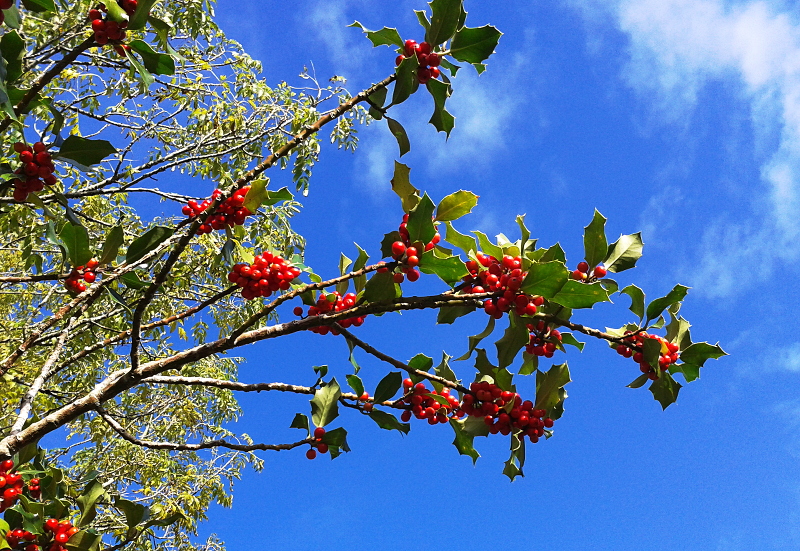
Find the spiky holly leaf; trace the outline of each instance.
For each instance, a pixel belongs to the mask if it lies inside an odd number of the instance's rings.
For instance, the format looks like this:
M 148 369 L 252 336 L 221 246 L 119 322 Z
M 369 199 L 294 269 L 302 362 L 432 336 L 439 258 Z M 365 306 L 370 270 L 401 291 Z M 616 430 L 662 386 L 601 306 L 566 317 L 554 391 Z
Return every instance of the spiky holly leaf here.
M 454 127 L 455 121 L 455 117 L 446 110 L 445 104 L 447 99 L 452 92 L 450 85 L 436 79 L 431 79 L 425 84 L 434 101 L 434 112 L 429 121 L 439 132 L 445 132 L 447 138 Z
M 717 359 L 727 355 L 718 344 L 712 345 L 706 342 L 699 342 L 691 345 L 680 353 L 680 359 L 684 362 L 702 367 L 708 359 Z
M 486 327 L 481 333 L 468 337 L 469 344 L 468 351 L 463 355 L 456 359 L 456 361 L 462 361 L 468 359 L 479 343 L 493 332 L 495 327 L 495 319 L 490 316 Z
M 473 303 L 468 305 L 446 306 L 440 308 L 437 317 L 437 324 L 451 324 L 458 318 L 471 313 L 476 310 L 476 306 Z
M 504 334 L 495 344 L 497 349 L 497 355 L 499 367 L 503 368 L 512 364 L 516 358 L 520 350 L 527 345 L 530 339 L 529 333 L 525 323 L 517 314 L 512 312 L 509 316 L 509 325 Z
M 426 41 L 433 46 L 437 46 L 452 38 L 459 26 L 459 22 L 464 12 L 463 7 L 463 0 L 432 0 L 429 4 L 431 11 L 431 17 L 429 25 L 426 31 Z
M 557 261 L 533 263 L 528 270 L 528 274 L 524 280 L 520 288 L 521 292 L 531 295 L 540 295 L 546 298 L 553 298 L 565 285 L 569 279 L 569 272 L 563 262 Z
M 436 233 L 436 230 L 432 218 L 435 206 L 426 193 L 419 201 L 419 203 L 410 211 L 407 226 L 409 237 L 409 241 L 412 243 L 420 242 L 424 245 L 431 241 Z
M 490 25 L 486 25 L 482 27 L 474 28 L 464 27 L 456 32 L 453 38 L 450 49 L 450 53 L 453 58 L 459 61 L 474 64 L 480 64 L 493 54 L 502 34 L 498 29 Z
M 364 288 L 362 297 L 365 301 L 370 303 L 375 302 L 380 302 L 394 299 L 398 296 L 399 288 L 394 282 L 392 273 L 388 272 L 382 273 L 375 273 L 367 282 Z
M 546 372 L 538 371 L 536 377 L 536 409 L 542 409 L 550 412 L 568 396 L 563 387 L 571 381 L 569 370 L 567 363 L 558 365 L 554 365 Z
M 383 411 L 375 409 L 369 413 L 370 418 L 381 428 L 387 430 L 397 430 L 406 435 L 410 430 L 410 423 L 401 423 L 395 416 Z
M 462 250 L 466 253 L 476 250 L 476 243 L 474 239 L 457 231 L 450 222 L 445 222 L 446 231 L 445 236 L 445 241 Z
M 392 189 L 401 199 L 402 206 L 404 213 L 409 213 L 418 203 L 420 199 L 420 191 L 411 184 L 409 179 L 410 169 L 407 165 L 395 161 L 394 169 L 394 173 L 391 181 Z
M 628 235 L 623 235 L 615 242 L 609 246 L 606 257 L 603 262 L 608 271 L 617 273 L 634 267 L 639 259 L 642 255 L 643 244 L 640 231 L 639 233 Z
M 471 231 L 476 237 L 476 242 L 480 250 L 498 260 L 502 260 L 503 252 L 502 248 L 494 244 L 483 232 L 477 231 Z
M 419 270 L 424 273 L 436 275 L 451 287 L 457 283 L 465 276 L 469 273 L 463 261 L 458 256 L 451 256 L 447 258 L 443 258 L 436 256 L 432 250 L 424 253 L 420 256 Z
M 646 307 L 646 324 L 660 316 L 663 312 L 667 308 L 682 301 L 688 292 L 689 288 L 682 285 L 677 285 L 665 296 L 654 300 Z
M 453 444 L 461 455 L 466 455 L 472 458 L 473 464 L 475 464 L 480 455 L 475 449 L 473 444 L 475 435 L 464 430 L 464 422 L 451 419 L 450 424 L 454 431 L 455 437 Z
M 470 213 L 473 208 L 477 205 L 478 200 L 478 196 L 470 191 L 460 190 L 449 195 L 442 199 L 437 208 L 435 218 L 436 221 L 452 221 Z
M 595 210 L 592 221 L 585 228 L 583 240 L 584 239 L 585 259 L 591 268 L 601 263 L 608 255 L 608 246 L 605 231 L 605 227 L 606 219 L 599 211 Z
M 318 389 L 311 401 L 312 415 L 312 419 L 316 427 L 324 427 L 332 421 L 338 416 L 338 401 L 341 396 L 341 390 L 337 381 L 334 377 L 330 382 Z
M 551 300 L 565 307 L 575 309 L 592 308 L 594 304 L 610 300 L 608 295 L 608 291 L 598 282 L 587 284 L 572 280 L 568 280 Z
M 664 410 L 671 404 L 676 402 L 681 385 L 673 379 L 669 372 L 663 371 L 658 379 L 653 382 L 649 389 L 653 395 L 655 400 L 659 402 Z
M 357 27 L 361 29 L 372 43 L 374 48 L 382 45 L 403 47 L 403 42 L 398 32 L 395 28 L 389 28 L 385 27 L 377 31 L 373 31 L 366 28 L 358 21 L 353 21 L 355 22 L 347 26 L 350 27 Z
M 632 284 L 624 288 L 620 293 L 628 295 L 631 299 L 631 304 L 629 309 L 641 319 L 643 319 L 645 311 L 645 294 L 640 288 Z
M 412 56 L 403 59 L 399 66 L 395 70 L 396 78 L 392 98 L 392 105 L 396 105 L 405 101 L 417 88 L 419 84 L 417 77 L 417 70 L 420 65 L 416 56 Z

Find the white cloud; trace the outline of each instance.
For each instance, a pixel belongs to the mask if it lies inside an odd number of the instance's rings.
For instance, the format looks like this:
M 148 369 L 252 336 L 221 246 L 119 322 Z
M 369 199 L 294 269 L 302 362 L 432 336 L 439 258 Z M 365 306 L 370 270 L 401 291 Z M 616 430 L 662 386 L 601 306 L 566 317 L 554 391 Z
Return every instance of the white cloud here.
M 735 281 L 721 273 L 720 266 L 738 263 L 761 266 L 745 276 L 752 281 L 768 277 L 777 262 L 800 258 L 800 76 L 800 23 L 789 16 L 783 3 L 759 1 L 733 3 L 713 0 L 566 0 L 581 11 L 587 21 L 593 25 L 589 44 L 597 47 L 597 25 L 610 21 L 629 38 L 629 48 L 623 78 L 648 101 L 659 119 L 670 124 L 688 125 L 702 89 L 711 82 L 736 82 L 741 96 L 750 105 L 750 121 L 755 141 L 753 156 L 761 162 L 761 181 L 752 183 L 752 212 L 746 221 L 720 216 L 707 227 L 699 251 L 699 260 L 685 270 L 692 278 L 692 282 L 712 295 L 725 296 L 741 290 L 742 280 Z

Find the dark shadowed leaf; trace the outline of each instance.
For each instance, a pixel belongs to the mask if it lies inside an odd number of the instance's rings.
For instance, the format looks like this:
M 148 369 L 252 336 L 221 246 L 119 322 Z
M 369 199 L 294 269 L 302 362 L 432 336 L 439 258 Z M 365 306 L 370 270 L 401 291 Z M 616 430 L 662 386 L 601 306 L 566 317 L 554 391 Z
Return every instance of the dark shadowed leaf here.
M 389 400 L 395 396 L 401 387 L 403 378 L 402 374 L 399 372 L 390 372 L 379 382 L 373 395 L 373 399 L 376 403 L 380 403 Z
M 400 123 L 387 116 L 385 118 L 388 124 L 390 131 L 395 138 L 398 144 L 401 157 L 410 151 L 410 142 L 405 129 Z
M 348 384 L 353 390 L 356 395 L 360 397 L 364 392 L 364 386 L 362 380 L 356 375 L 352 374 L 346 376 L 346 381 L 347 379 Z
M 123 243 L 124 237 L 124 232 L 122 226 L 116 226 L 111 229 L 103 245 L 102 252 L 99 261 L 100 264 L 108 264 L 115 261 L 120 247 Z
M 466 315 L 476 310 L 476 307 L 473 303 L 468 305 L 446 306 L 440 308 L 437 317 L 437 324 L 451 324 L 458 318 Z
M 425 84 L 434 101 L 434 112 L 429 121 L 439 132 L 445 132 L 448 137 L 454 127 L 455 119 L 453 115 L 446 110 L 445 104 L 447 99 L 451 93 L 451 89 L 449 85 L 441 81 L 435 79 L 431 79 Z
M 430 242 L 436 233 L 432 218 L 435 206 L 426 193 L 420 200 L 418 204 L 410 211 L 407 226 L 410 243 L 420 242 L 426 244 Z
M 64 141 L 59 150 L 53 157 L 67 161 L 73 161 L 84 167 L 88 167 L 100 162 L 108 156 L 118 152 L 107 140 L 100 140 L 88 139 L 73 135 L 71 135 Z
M 396 69 L 396 78 L 392 98 L 392 105 L 396 105 L 403 102 L 416 90 L 418 83 L 416 72 L 419 66 L 418 60 L 416 56 L 412 56 L 404 59 Z
M 495 327 L 495 318 L 490 317 L 486 327 L 481 333 L 468 337 L 469 345 L 468 351 L 463 355 L 456 359 L 456 361 L 462 361 L 468 359 L 479 343 L 493 332 Z
M 567 395 L 563 387 L 571 381 L 570 375 L 567 363 L 558 365 L 554 365 L 546 372 L 538 371 L 536 375 L 536 409 L 543 409 L 549 412 L 565 399 Z
M 682 285 L 676 285 L 666 296 L 654 300 L 647 306 L 646 313 L 646 323 L 648 323 L 662 314 L 664 310 L 673 305 L 682 301 L 688 292 L 689 288 Z
M 54 0 L 22 0 L 22 5 L 30 11 L 38 13 L 50 12 L 56 10 Z
M 512 312 L 509 316 L 509 325 L 504 334 L 495 344 L 497 349 L 497 356 L 500 369 L 512 364 L 523 347 L 528 344 L 530 337 L 525 322 Z
M 362 297 L 367 302 L 380 302 L 394 299 L 397 295 L 397 287 L 393 279 L 392 273 L 388 272 L 382 273 L 375 273 L 366 283 Z

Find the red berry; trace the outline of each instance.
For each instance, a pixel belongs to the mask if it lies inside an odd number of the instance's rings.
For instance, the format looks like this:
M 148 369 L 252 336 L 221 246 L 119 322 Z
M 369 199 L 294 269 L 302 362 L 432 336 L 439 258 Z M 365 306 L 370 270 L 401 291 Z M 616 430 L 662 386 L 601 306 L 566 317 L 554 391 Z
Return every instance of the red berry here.
M 406 57 L 409 57 L 414 54 L 416 49 L 417 45 L 416 41 L 410 39 L 405 41 L 404 46 L 404 52 Z
M 299 317 L 303 315 L 303 308 L 299 306 L 296 306 L 293 310 L 294 315 Z
M 589 266 L 587 262 L 580 262 L 577 266 L 578 270 L 584 273 L 588 273 L 589 269 Z
M 405 58 L 403 55 L 398 55 L 395 61 L 397 66 L 399 66 Z
M 329 448 L 330 447 L 326 444 L 324 443 L 320 443 L 317 445 L 317 449 L 320 453 L 324 454 L 328 452 Z
M 88 271 L 84 273 L 84 277 L 83 278 L 85 282 L 89 283 L 93 283 L 96 279 L 96 275 L 93 271 Z
M 391 247 L 392 251 L 392 255 L 396 258 L 401 257 L 406 251 L 406 245 L 401 241 L 395 241 Z
M 430 67 L 429 69 L 431 78 L 436 79 L 440 74 L 440 69 L 437 67 Z
M 575 280 L 581 281 L 585 279 L 588 275 L 586 273 L 579 270 L 576 270 L 571 273 L 570 277 Z
M 373 411 L 374 405 L 372 402 L 368 402 L 363 405 L 363 407 L 364 411 L 369 412 Z
M 365 391 L 360 397 L 359 400 L 366 402 L 367 401 L 371 398 L 370 397 L 369 393 Z
M 313 449 L 309 449 L 306 453 L 306 457 L 310 460 L 312 460 L 316 458 L 317 454 L 316 450 Z
M 4 472 L 8 472 L 10 470 L 14 467 L 14 463 L 13 461 L 9 459 L 10 460 L 5 460 L 1 463 L 0 464 L 0 471 Z
M 423 42 L 419 44 L 418 51 L 421 54 L 427 55 L 427 54 L 431 53 L 431 46 L 428 42 Z
M 407 279 L 408 278 L 409 282 L 414 282 L 418 280 L 420 276 L 420 272 L 419 272 L 415 270 L 410 270 L 406 275 Z
M 327 431 L 322 427 L 316 427 L 314 431 L 314 438 L 318 439 L 322 439 Z
M 601 266 L 597 266 L 596 268 L 595 266 L 593 273 L 594 277 L 598 278 L 602 278 L 606 276 L 607 272 L 606 268 L 605 268 Z
M 16 142 L 13 147 L 14 151 L 17 153 L 22 153 L 23 151 L 27 151 L 27 147 L 28 147 L 25 143 L 21 142 Z
M 434 68 L 439 66 L 441 61 L 440 56 L 436 53 L 431 53 L 427 56 L 427 60 L 429 67 Z
M 420 84 L 425 84 L 429 81 L 431 77 L 431 73 L 429 69 L 425 67 L 420 67 L 417 72 L 417 77 Z

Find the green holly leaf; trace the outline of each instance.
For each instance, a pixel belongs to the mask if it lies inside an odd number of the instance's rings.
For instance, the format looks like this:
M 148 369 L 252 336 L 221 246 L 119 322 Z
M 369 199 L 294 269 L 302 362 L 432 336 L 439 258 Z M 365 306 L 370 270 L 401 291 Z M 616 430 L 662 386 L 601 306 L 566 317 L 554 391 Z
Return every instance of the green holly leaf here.
M 450 55 L 455 59 L 459 61 L 474 64 L 480 64 L 493 54 L 500 38 L 503 34 L 496 28 L 490 25 L 477 28 L 464 27 L 456 32 L 453 38 L 450 49 Z
M 15 5 L 12 5 L 11 8 L 3 10 L 2 11 L 5 17 L 4 21 L 5 25 L 12 29 L 18 30 L 21 26 L 21 18 L 19 10 Z
M 151 73 L 159 75 L 173 75 L 175 71 L 175 65 L 174 60 L 171 55 L 155 52 L 149 44 L 141 40 L 134 40 L 129 43 L 132 50 L 140 54 L 147 70 Z
M 430 23 L 424 10 L 414 10 L 415 15 L 416 15 L 421 26 L 427 31 L 430 25 Z
M 118 225 L 111 229 L 103 245 L 102 252 L 99 261 L 100 264 L 108 264 L 115 261 L 120 247 L 123 243 L 124 239 L 124 232 L 122 226 Z
M 567 362 L 559 365 L 554 365 L 546 372 L 538 371 L 536 375 L 536 403 L 535 408 L 546 410 L 549 416 L 555 419 L 557 418 L 549 414 L 553 411 L 558 411 L 557 406 L 563 402 L 567 396 L 564 386 L 572 381 L 571 380 Z
M 418 204 L 410 211 L 407 226 L 409 237 L 409 241 L 412 243 L 420 242 L 424 245 L 430 242 L 436 233 L 436 230 L 432 218 L 435 206 L 426 193 L 420 200 Z
M 391 181 L 392 189 L 401 199 L 402 206 L 404 213 L 408 213 L 420 202 L 420 191 L 411 184 L 409 179 L 410 169 L 407 165 L 395 161 L 394 168 L 394 173 Z
M 4 34 L 0 40 L 0 53 L 2 53 L 2 57 L 6 62 L 6 72 L 5 79 L 6 83 L 12 83 L 18 79 L 22 73 L 22 59 L 25 48 L 24 41 L 16 31 L 9 31 Z M 11 98 L 13 104 L 19 103 L 19 99 L 15 98 Z M 3 10 L 7 12 L 12 10 Z
M 671 322 L 666 326 L 666 338 L 669 342 L 673 342 L 679 344 L 681 351 L 691 346 L 690 323 L 682 317 L 677 317 L 670 311 Z
M 445 241 L 462 250 L 466 253 L 476 250 L 476 244 L 474 239 L 455 230 L 450 222 L 445 222 L 445 226 L 446 230 L 445 235 Z
M 384 237 L 381 242 L 381 257 L 384 258 L 392 256 L 392 244 L 397 241 L 403 241 L 399 231 L 393 231 L 384 235 Z
M 304 414 L 300 413 L 297 413 L 294 418 L 291 424 L 290 423 L 290 428 L 300 429 L 306 431 L 309 438 L 311 435 L 310 426 L 308 417 Z
M 100 535 L 84 531 L 80 531 L 71 536 L 65 545 L 66 551 L 97 551 L 101 543 L 102 539 Z
M 463 0 L 432 0 L 429 4 L 432 13 L 430 23 L 425 36 L 427 42 L 433 46 L 437 46 L 452 38 L 458 28 L 463 13 Z
M 635 267 L 637 261 L 642 255 L 643 244 L 640 233 L 630 235 L 623 235 L 614 243 L 609 246 L 607 255 L 603 262 L 607 270 L 616 273 Z
M 89 244 L 89 235 L 87 229 L 81 225 L 75 225 L 68 222 L 62 228 L 59 234 L 61 241 L 67 249 L 70 261 L 73 266 L 78 266 L 83 265 L 91 259 L 92 253 Z
M 440 61 L 440 67 L 441 67 L 449 71 L 452 77 L 455 77 L 456 73 L 461 67 L 450 62 L 446 58 L 442 57 Z
M 377 31 L 372 31 L 363 26 L 359 21 L 353 21 L 355 22 L 347 26 L 350 27 L 357 27 L 361 29 L 372 43 L 374 48 L 382 45 L 386 45 L 390 46 L 394 45 L 402 48 L 404 44 L 398 32 L 395 28 L 389 28 L 385 27 Z
M 473 304 L 463 304 L 465 305 L 445 306 L 440 308 L 437 317 L 437 324 L 452 324 L 458 318 L 474 312 L 477 307 Z
M 640 288 L 632 284 L 624 288 L 620 293 L 628 295 L 632 301 L 629 309 L 641 319 L 643 319 L 645 311 L 645 294 Z
M 149 13 L 152 7 L 156 2 L 158 0 L 138 0 L 137 7 L 134 13 L 130 18 L 129 23 L 127 28 L 130 30 L 140 30 L 144 28 L 149 18 Z
M 480 455 L 475 449 L 473 444 L 474 440 L 474 435 L 464 430 L 464 421 L 459 421 L 451 419 L 450 424 L 454 431 L 455 437 L 453 444 L 461 455 L 466 455 L 472 458 L 473 464 L 475 464 Z
M 693 343 L 680 353 L 680 360 L 688 364 L 693 364 L 701 368 L 708 359 L 718 359 L 727 355 L 718 344 L 712 345 L 706 342 Z
M 137 290 L 145 288 L 149 286 L 149 283 L 143 281 L 136 272 L 128 272 L 120 276 L 119 280 L 127 287 L 131 289 Z M 126 305 L 123 299 L 121 303 Z
M 126 524 L 130 530 L 138 525 L 148 520 L 149 516 L 149 508 L 135 502 L 120 498 L 115 498 L 114 502 L 114 506 L 125 514 Z
M 485 329 L 479 334 L 468 337 L 469 345 L 469 350 L 455 361 L 460 361 L 467 360 L 480 342 L 494 331 L 495 325 L 495 319 L 489 316 L 489 320 Z
M 95 479 L 88 483 L 81 495 L 76 499 L 81 514 L 76 526 L 81 527 L 90 523 L 96 517 L 96 507 L 98 502 L 103 498 L 107 498 L 108 495 L 100 482 Z
M 516 434 L 512 434 L 511 439 L 511 450 L 510 457 L 506 463 L 505 461 L 503 473 L 513 482 L 517 476 L 524 476 L 522 469 L 525 459 L 525 451 L 524 442 Z
M 590 267 L 598 266 L 608 255 L 608 246 L 605 231 L 606 218 L 598 211 L 595 209 L 593 219 L 589 225 L 585 227 L 584 237 L 585 259 Z
M 497 356 L 500 369 L 512 364 L 515 360 L 520 350 L 527 345 L 530 339 L 529 333 L 525 323 L 519 316 L 512 312 L 509 316 L 509 325 L 504 334 L 495 344 L 497 349 Z
M 416 354 L 408 363 L 408 367 L 412 370 L 427 372 L 433 367 L 433 359 L 423 354 Z M 409 376 L 414 383 L 421 381 L 421 377 L 413 373 L 409 374 Z
M 559 243 L 556 243 L 544 252 L 539 259 L 540 262 L 545 262 L 558 261 L 562 263 L 566 263 L 566 257 L 565 253 Z
M 366 283 L 362 297 L 367 303 L 380 302 L 395 299 L 398 295 L 399 289 L 393 279 L 393 274 L 388 271 L 383 273 L 375 273 Z
M 396 372 L 390 372 L 379 382 L 373 396 L 374 402 L 379 403 L 392 399 L 401 388 L 403 377 L 400 371 Z
M 531 354 L 529 354 L 525 351 L 523 351 L 523 362 L 518 371 L 518 375 L 529 375 L 537 371 L 538 367 L 538 356 Z
M 133 71 L 139 75 L 139 79 L 144 88 L 147 89 L 155 82 L 155 78 L 152 75 L 146 68 L 129 50 L 125 49 L 124 53 L 131 65 Z M 110 1 L 109 6 L 115 5 L 115 3 Z
M 586 343 L 581 342 L 576 339 L 572 333 L 566 332 L 561 332 L 562 339 L 561 341 L 562 345 L 570 345 L 578 348 L 581 353 Z
M 676 402 L 681 385 L 673 379 L 669 372 L 663 371 L 658 379 L 654 381 L 649 388 L 655 400 L 659 402 L 664 410 L 671 404 Z
M 70 135 L 62 144 L 58 152 L 54 156 L 54 158 L 66 161 L 76 165 L 79 169 L 83 170 L 87 167 L 99 163 L 108 156 L 118 152 L 107 140 L 97 140 L 84 138 L 74 135 Z
M 672 364 L 668 370 L 670 374 L 681 373 L 684 377 L 685 381 L 689 383 L 699 378 L 701 366 L 685 363 L 679 364 Z
M 351 451 L 346 440 L 347 432 L 344 428 L 340 427 L 326 432 L 321 441 L 329 446 L 329 451 L 332 460 L 340 455 L 342 451 L 347 452 Z
M 451 256 L 447 258 L 443 258 L 436 256 L 432 250 L 424 253 L 420 256 L 419 268 L 422 273 L 437 275 L 446 283 L 452 287 L 469 273 L 463 261 L 458 256 Z
M 369 115 L 377 120 L 381 120 L 384 116 L 382 109 L 384 105 L 387 94 L 387 90 L 385 87 L 377 90 L 367 97 L 367 102 L 369 105 Z
M 646 313 L 646 325 L 652 320 L 658 318 L 663 312 L 667 308 L 682 301 L 688 292 L 689 288 L 681 285 L 676 285 L 666 296 L 654 300 L 647 306 Z
M 634 389 L 639 388 L 643 386 L 649 379 L 648 374 L 642 374 L 629 384 L 625 386 Z
M 412 56 L 404 59 L 396 69 L 396 78 L 392 98 L 392 105 L 396 105 L 405 101 L 418 88 L 417 70 L 420 65 L 416 56 Z
M 337 381 L 334 377 L 330 382 L 318 389 L 311 401 L 312 419 L 316 427 L 324 427 L 332 421 L 338 416 L 338 401 L 341 396 L 341 390 Z
M 587 284 L 572 280 L 568 280 L 559 291 L 556 295 L 552 297 L 552 301 L 568 308 L 576 309 L 585 308 L 592 308 L 594 304 L 610 300 L 606 289 L 598 282 Z
M 287 201 L 293 199 L 293 195 L 286 186 L 276 191 L 270 191 L 266 189 L 269 183 L 269 179 L 261 179 L 253 182 L 244 199 L 243 206 L 252 213 L 256 213 L 260 206 L 271 206 L 281 201 Z
M 447 138 L 454 127 L 455 119 L 453 115 L 446 110 L 445 105 L 447 98 L 451 95 L 452 91 L 450 85 L 436 79 L 431 79 L 425 84 L 434 101 L 434 112 L 429 121 L 439 132 L 445 132 Z
M 56 11 L 54 0 L 22 0 L 23 6 L 28 10 L 36 13 L 40 13 L 51 12 Z
M 553 261 L 549 262 L 535 263 L 531 265 L 525 278 L 520 288 L 521 292 L 531 295 L 540 295 L 549 299 L 556 296 L 569 280 L 569 272 L 563 262 L 559 261 Z
M 654 368 L 659 368 L 659 363 L 658 363 L 661 352 L 661 342 L 655 339 L 647 338 L 643 340 L 642 350 L 644 361 Z
M 171 237 L 174 232 L 174 228 L 156 226 L 132 242 L 127 251 L 126 256 L 126 263 L 131 264 L 136 262 L 155 249 L 165 241 Z
M 488 436 L 490 433 L 489 428 L 485 423 L 482 417 L 467 416 L 464 420 L 458 422 L 461 426 L 462 430 L 469 435 L 474 436 Z
M 519 244 L 520 251 L 525 251 L 528 247 L 528 243 L 531 234 L 524 222 L 525 214 L 516 216 L 516 221 L 520 229 L 521 238 L 520 239 L 520 246 Z
M 503 249 L 491 242 L 491 241 L 483 232 L 477 231 L 470 232 L 476 235 L 476 243 L 481 251 L 501 261 L 503 254 Z
M 397 141 L 399 148 L 401 157 L 410 151 L 410 142 L 405 129 L 399 122 L 387 116 L 385 118 L 388 124 L 389 129 Z
M 434 370 L 435 374 L 440 377 L 458 384 L 459 380 L 449 364 L 449 361 L 452 357 L 443 352 L 441 363 Z M 443 385 L 433 382 L 434 386 L 438 392 L 443 388 Z
M 364 386 L 362 380 L 355 374 L 345 376 L 349 386 L 353 389 L 355 394 L 360 397 L 364 392 Z
M 375 409 L 369 413 L 369 417 L 381 428 L 387 430 L 397 430 L 407 435 L 410 430 L 410 423 L 402 423 L 393 415 L 383 411 Z
M 445 197 L 439 204 L 436 211 L 435 221 L 451 221 L 462 217 L 470 213 L 473 208 L 477 205 L 478 200 L 478 196 L 468 191 L 460 190 Z

